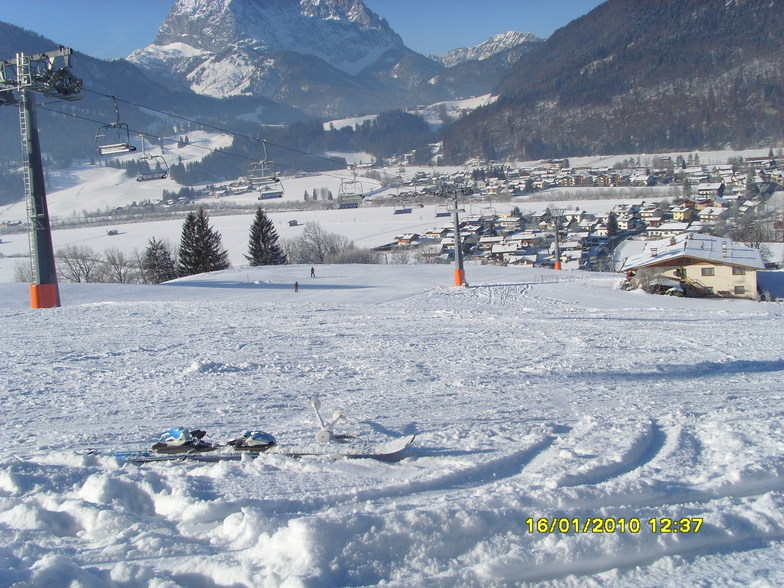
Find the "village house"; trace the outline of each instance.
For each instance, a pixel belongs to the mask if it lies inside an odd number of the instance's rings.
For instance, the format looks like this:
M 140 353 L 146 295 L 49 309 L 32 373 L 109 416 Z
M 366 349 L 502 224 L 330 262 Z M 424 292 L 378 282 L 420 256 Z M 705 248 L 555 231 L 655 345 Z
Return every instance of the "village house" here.
M 729 206 L 729 202 L 723 197 L 714 196 L 714 197 L 699 198 L 695 200 L 694 206 L 698 211 L 707 208 L 712 207 L 716 208 L 727 207 Z
M 757 271 L 764 270 L 765 266 L 760 251 L 720 237 L 689 232 L 647 244 L 643 252 L 625 260 L 621 271 L 627 272 L 627 279 L 640 279 L 641 272 L 646 269 L 649 274 L 676 281 L 685 296 L 718 296 L 757 299 Z
M 419 234 L 415 233 L 404 233 L 406 234 L 397 235 L 395 238 L 396 243 L 402 246 L 411 245 L 415 243 L 419 238 Z
M 713 226 L 728 215 L 728 211 L 726 208 L 718 207 L 708 207 L 698 211 L 698 219 L 705 226 Z
M 491 251 L 495 245 L 502 243 L 504 241 L 504 237 L 500 236 L 482 236 L 479 238 L 478 249 L 481 251 L 487 253 Z
M 688 230 L 691 224 L 687 222 L 682 222 L 668 221 L 656 227 L 647 227 L 645 234 L 645 240 L 655 240 L 669 238 L 682 233 Z
M 493 244 L 488 256 L 493 260 L 499 262 L 509 262 L 512 257 L 516 256 L 519 250 L 517 242 L 501 242 Z
M 696 192 L 699 197 L 704 198 L 720 197 L 723 196 L 725 189 L 725 183 L 701 183 L 696 186 Z
M 616 217 L 616 222 L 617 226 L 620 231 L 627 231 L 636 228 L 639 221 L 636 217 L 630 214 L 623 214 Z
M 501 232 L 508 233 L 519 230 L 522 226 L 522 217 L 510 214 L 501 214 L 496 221 L 496 225 Z
M 690 222 L 695 219 L 697 215 L 695 209 L 689 206 L 679 206 L 671 208 L 672 218 L 673 221 L 684 222 Z

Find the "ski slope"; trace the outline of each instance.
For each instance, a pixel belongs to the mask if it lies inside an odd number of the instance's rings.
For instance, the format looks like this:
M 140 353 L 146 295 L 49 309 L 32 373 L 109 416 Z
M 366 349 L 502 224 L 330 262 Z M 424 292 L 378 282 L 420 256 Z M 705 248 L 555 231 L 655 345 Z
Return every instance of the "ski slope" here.
M 618 275 L 479 266 L 467 266 L 468 288 L 452 288 L 450 266 L 317 266 L 314 279 L 307 266 L 239 268 L 156 286 L 61 283 L 62 308 L 29 310 L 26 284 L 0 283 L 0 328 L 5 342 L 0 357 L 0 585 L 165 586 L 498 586 L 537 582 L 560 586 L 784 585 L 784 413 L 782 395 L 784 305 L 778 303 L 670 298 L 618 290 Z M 123 464 L 112 458 L 83 454 L 85 449 L 148 447 L 157 433 L 175 424 L 206 429 L 210 440 L 227 440 L 246 428 L 260 428 L 291 444 L 312 442 L 317 427 L 305 404 L 313 394 L 321 398 L 325 415 L 340 407 L 351 417 L 340 429 L 379 443 L 401 434 L 416 434 L 416 442 L 395 462 L 275 456 L 214 464 Z

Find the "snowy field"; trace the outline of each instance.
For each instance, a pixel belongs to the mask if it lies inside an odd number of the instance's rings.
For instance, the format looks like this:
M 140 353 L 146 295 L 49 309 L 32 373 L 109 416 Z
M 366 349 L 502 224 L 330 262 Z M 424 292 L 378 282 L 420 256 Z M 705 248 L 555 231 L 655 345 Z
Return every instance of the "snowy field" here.
M 239 268 L 159 286 L 61 284 L 62 308 L 29 310 L 26 284 L 0 283 L 0 330 L 5 341 L 0 359 L 0 586 L 495 586 L 536 582 L 561 586 L 784 586 L 784 436 L 782 304 L 733 300 L 678 299 L 617 290 L 618 275 L 467 266 L 468 289 L 452 287 L 450 266 L 375 266 L 317 266 L 315 279 L 306 267 Z M 283 444 L 309 443 L 317 429 L 305 405 L 311 395 L 319 395 L 327 412 L 342 407 L 351 418 L 340 430 L 377 442 L 402 434 L 417 434 L 415 442 L 396 462 L 272 456 L 215 464 L 122 464 L 113 458 L 83 455 L 85 449 L 148 447 L 159 431 L 175 425 L 205 428 L 212 440 L 228 440 L 249 426 L 265 429 Z

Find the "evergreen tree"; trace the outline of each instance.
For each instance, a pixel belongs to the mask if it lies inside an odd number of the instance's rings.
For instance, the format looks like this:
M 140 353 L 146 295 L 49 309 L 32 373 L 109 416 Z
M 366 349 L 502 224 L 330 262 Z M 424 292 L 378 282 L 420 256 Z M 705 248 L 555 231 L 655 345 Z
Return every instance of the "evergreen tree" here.
M 257 208 L 255 218 L 250 230 L 249 249 L 249 255 L 244 255 L 251 266 L 272 265 L 282 265 L 287 263 L 287 259 L 286 255 L 278 244 L 278 236 L 273 223 L 267 216 L 261 208 Z
M 141 267 L 145 283 L 160 283 L 174 279 L 178 276 L 176 265 L 170 247 L 165 243 L 152 237 L 149 241 L 142 260 Z
M 209 224 L 209 220 L 204 208 L 200 207 L 197 212 L 189 212 L 184 222 L 182 232 L 179 251 L 179 259 L 178 272 L 180 276 L 185 276 L 226 269 L 230 267 L 228 260 L 228 252 L 222 249 L 221 234 L 215 231 Z
M 309 194 L 307 190 L 305 190 L 304 195 L 304 200 L 307 201 L 309 200 Z M 314 201 L 315 199 L 315 189 L 314 191 Z
M 617 221 L 617 216 L 614 212 L 610 212 L 608 216 L 607 225 L 607 236 L 611 237 L 617 234 L 619 229 Z

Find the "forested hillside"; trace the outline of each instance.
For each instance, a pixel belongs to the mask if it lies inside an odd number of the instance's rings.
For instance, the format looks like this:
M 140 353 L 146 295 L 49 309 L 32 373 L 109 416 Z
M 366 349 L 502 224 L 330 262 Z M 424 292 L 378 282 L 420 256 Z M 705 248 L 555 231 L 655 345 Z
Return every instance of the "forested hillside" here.
M 459 161 L 477 155 L 491 159 L 513 157 L 525 159 L 595 153 L 651 152 L 676 149 L 741 148 L 780 143 L 784 126 L 784 44 L 784 11 L 770 0 L 648 0 L 611 0 L 556 32 L 542 46 L 523 57 L 497 89 L 501 99 L 456 124 L 445 140 L 446 160 Z

